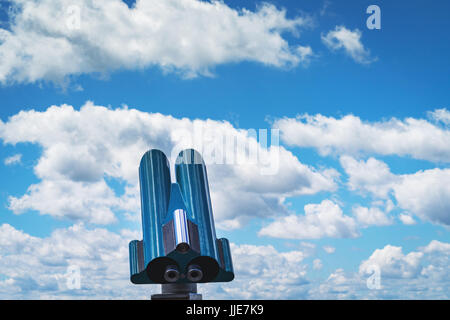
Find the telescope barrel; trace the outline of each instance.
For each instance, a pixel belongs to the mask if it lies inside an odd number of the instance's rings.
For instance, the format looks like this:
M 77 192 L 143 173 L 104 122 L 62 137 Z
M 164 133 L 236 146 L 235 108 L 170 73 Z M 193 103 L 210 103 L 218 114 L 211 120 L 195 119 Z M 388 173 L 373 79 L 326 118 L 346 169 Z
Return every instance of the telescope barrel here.
M 159 150 L 153 149 L 144 154 L 141 160 L 139 170 L 142 218 L 144 249 L 144 255 L 145 265 L 155 258 L 165 255 L 162 238 L 163 238 L 161 226 L 166 215 L 169 204 L 171 184 L 169 163 L 167 158 L 163 152 Z
M 183 198 L 185 199 L 187 208 L 193 215 L 193 219 L 197 222 L 198 226 L 200 242 L 200 248 L 202 255 L 206 255 L 218 261 L 219 257 L 216 242 L 216 235 L 212 210 L 206 167 L 200 154 L 196 151 L 192 149 L 181 151 L 176 161 L 175 169 L 177 182 L 180 186 Z

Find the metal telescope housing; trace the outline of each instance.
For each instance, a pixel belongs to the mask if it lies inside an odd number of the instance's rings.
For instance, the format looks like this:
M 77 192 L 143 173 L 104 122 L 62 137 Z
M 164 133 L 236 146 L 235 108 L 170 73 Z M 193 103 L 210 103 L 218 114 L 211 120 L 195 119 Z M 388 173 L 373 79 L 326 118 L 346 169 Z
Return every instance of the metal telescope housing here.
M 131 282 L 135 284 L 161 284 L 167 288 L 186 286 L 190 284 L 213 282 L 227 282 L 234 279 L 234 274 L 229 243 L 225 238 L 217 239 L 214 223 L 206 167 L 201 155 L 193 149 L 182 150 L 177 157 L 175 165 L 175 171 L 176 183 L 171 182 L 169 161 L 162 151 L 155 149 L 151 149 L 144 154 L 140 163 L 139 170 L 143 240 L 132 240 L 129 245 Z

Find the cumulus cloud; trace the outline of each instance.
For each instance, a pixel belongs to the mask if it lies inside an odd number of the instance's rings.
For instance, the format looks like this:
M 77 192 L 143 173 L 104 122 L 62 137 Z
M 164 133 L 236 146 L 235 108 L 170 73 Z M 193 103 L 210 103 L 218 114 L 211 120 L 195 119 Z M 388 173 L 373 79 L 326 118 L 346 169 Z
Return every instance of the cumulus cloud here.
M 147 287 L 145 291 L 140 287 L 132 287 L 128 280 L 129 275 L 128 256 L 128 241 L 132 238 L 138 236 L 135 232 L 124 230 L 119 233 L 115 233 L 100 228 L 88 229 L 82 224 L 74 225 L 66 229 L 55 229 L 50 236 L 43 238 L 31 236 L 7 224 L 2 224 L 0 228 L 0 273 L 5 279 L 0 287 L 0 296 L 4 299 L 37 299 L 70 298 L 90 299 L 103 298 L 119 298 L 144 299 L 148 297 Z M 81 289 L 74 289 L 68 286 L 68 266 L 75 266 L 79 268 L 81 277 Z
M 360 30 L 356 29 L 352 31 L 343 26 L 336 26 L 335 30 L 331 30 L 325 35 L 322 34 L 321 38 L 323 43 L 330 49 L 334 51 L 337 50 L 342 49 L 355 61 L 362 64 L 368 64 L 376 61 L 376 58 L 372 58 L 369 50 L 365 48 L 361 41 L 362 34 Z
M 282 141 L 292 146 L 317 148 L 322 156 L 334 153 L 351 155 L 372 154 L 406 156 L 419 159 L 446 163 L 450 161 L 450 130 L 424 119 L 408 118 L 402 120 L 394 118 L 377 122 L 364 122 L 359 117 L 352 115 L 347 115 L 340 118 L 327 117 L 320 114 L 312 115 L 304 114 L 294 118 L 285 118 L 275 121 L 274 126 L 280 129 Z M 449 112 L 440 110 L 438 113 L 441 120 L 449 116 Z
M 232 283 L 221 285 L 222 294 L 216 292 L 216 297 L 220 298 L 247 299 L 298 299 L 307 294 L 307 289 L 306 285 L 310 282 L 307 278 L 307 265 L 302 262 L 306 256 L 304 252 L 296 250 L 285 252 L 279 252 L 272 246 L 259 246 L 243 244 L 240 245 L 232 244 L 231 248 L 236 277 Z M 213 285 L 217 287 L 217 284 L 212 284 L 205 287 L 207 288 Z
M 375 250 L 368 259 L 361 261 L 358 272 L 348 272 L 340 268 L 331 273 L 329 277 L 324 281 L 311 288 L 308 293 L 310 298 L 329 299 L 448 299 L 450 295 L 449 289 L 450 279 L 448 273 L 448 269 L 450 254 L 450 244 L 433 239 L 429 244 L 408 253 L 403 253 L 403 248 L 399 246 L 387 245 L 383 248 Z M 379 270 L 381 288 L 377 289 L 368 289 L 367 280 L 374 275 L 374 270 Z
M 325 200 L 318 204 L 309 204 L 304 207 L 305 215 L 289 215 L 284 217 L 278 218 L 273 222 L 259 231 L 259 236 L 266 236 L 289 239 L 316 239 L 325 237 L 342 238 L 352 238 L 358 236 L 357 225 L 355 221 L 352 217 L 345 215 L 339 205 L 329 200 Z
M 359 206 L 353 207 L 353 213 L 358 223 L 364 227 L 367 227 L 372 225 L 381 226 L 391 225 L 393 222 L 391 217 L 387 216 L 385 212 L 380 209 L 376 207 L 370 207 L 370 208 Z
M 313 262 L 313 268 L 314 270 L 318 270 L 322 269 L 323 265 L 322 261 L 319 259 L 314 259 Z
M 13 155 L 4 159 L 4 164 L 8 166 L 10 165 L 19 164 L 21 163 L 22 155 L 23 154 L 17 154 Z
M 312 288 L 309 293 L 311 298 L 316 299 L 357 299 L 362 290 L 364 293 L 365 289 L 364 286 L 360 280 L 352 274 L 346 274 L 343 268 L 339 268 L 331 273 L 325 281 L 317 285 L 317 287 Z
M 432 240 L 428 245 L 420 249 L 424 252 L 427 253 L 440 253 L 444 255 L 449 255 L 450 253 L 450 243 L 441 242 L 437 240 Z
M 412 225 L 416 224 L 416 220 L 415 222 L 414 218 L 407 214 L 400 214 L 399 217 L 400 220 L 403 224 L 408 225 Z
M 303 63 L 303 64 L 307 64 L 309 63 L 311 58 L 314 57 L 314 54 L 311 47 L 309 46 L 299 46 L 297 49 L 300 59 Z
M 435 121 L 440 122 L 446 125 L 450 125 L 450 112 L 445 108 L 441 108 L 443 109 L 437 109 L 433 111 L 428 113 L 428 116 Z
M 102 228 L 90 229 L 81 224 L 77 224 L 65 229 L 55 229 L 50 236 L 42 238 L 31 236 L 4 223 L 0 228 L 0 274 L 6 279 L 0 282 L 0 298 L 35 299 L 44 298 L 101 299 L 148 299 L 150 294 L 158 292 L 160 286 L 135 286 L 129 280 L 128 251 L 128 240 L 140 237 L 129 229 L 118 232 L 112 232 Z M 296 250 L 281 253 L 271 246 L 238 245 L 231 244 L 236 276 L 234 282 L 199 285 L 199 291 L 208 299 L 220 298 L 229 299 L 245 298 L 254 299 L 297 298 L 307 293 L 306 286 L 309 282 L 306 277 L 307 265 L 303 263 L 306 253 Z M 69 266 L 79 266 L 81 274 L 81 289 L 70 289 L 67 284 Z
M 199 285 L 199 291 L 208 299 L 303 299 L 398 298 L 449 298 L 448 260 L 450 256 L 450 244 L 434 240 L 429 244 L 407 254 L 399 247 L 388 245 L 384 248 L 375 250 L 371 256 L 360 264 L 359 272 L 347 273 L 342 269 L 337 269 L 324 280 L 308 278 L 308 265 L 305 260 L 311 256 L 306 251 L 296 250 L 281 252 L 270 245 L 231 244 L 232 253 L 236 277 L 233 282 L 204 284 Z M 125 229 L 115 232 L 100 228 L 89 228 L 80 223 L 67 228 L 55 229 L 49 236 L 43 237 L 32 236 L 7 224 L 0 225 L 0 297 L 11 299 L 54 299 L 58 298 L 85 299 L 148 299 L 150 294 L 160 291 L 159 286 L 135 286 L 129 280 L 128 251 L 128 243 L 130 239 L 141 238 L 139 233 Z M 376 263 L 381 269 L 381 290 L 369 290 L 366 285 L 368 267 Z M 80 289 L 69 289 L 68 284 L 68 269 L 71 265 L 79 267 L 81 276 Z M 312 262 L 312 269 L 323 267 L 323 262 L 316 258 Z
M 350 190 L 362 192 L 369 192 L 374 194 L 378 197 L 385 198 L 389 193 L 393 183 L 396 179 L 395 175 L 391 173 L 390 169 L 386 163 L 371 157 L 367 161 L 361 160 L 357 160 L 349 156 L 342 156 L 340 159 L 340 163 L 343 168 L 349 177 L 347 184 Z
M 336 248 L 332 246 L 323 246 L 324 251 L 329 254 L 331 254 L 335 252 Z
M 208 169 L 212 202 L 218 226 L 227 229 L 238 228 L 251 217 L 265 217 L 288 213 L 284 201 L 288 197 L 335 190 L 337 173 L 334 169 L 319 170 L 303 164 L 290 152 L 269 140 L 266 148 L 260 147 L 258 138 L 249 130 L 238 130 L 229 123 L 221 121 L 179 119 L 168 116 L 143 112 L 125 107 L 114 109 L 98 106 L 88 101 L 79 111 L 68 105 L 53 106 L 42 112 L 23 111 L 13 116 L 4 123 L 0 123 L 0 137 L 5 143 L 14 144 L 29 142 L 42 146 L 42 152 L 33 170 L 40 182 L 29 186 L 27 193 L 21 196 L 10 196 L 9 208 L 18 214 L 30 210 L 60 218 L 69 218 L 73 220 L 106 224 L 116 221 L 116 212 L 122 212 L 128 216 L 139 216 L 139 202 L 138 171 L 139 161 L 144 152 L 151 148 L 161 149 L 169 156 L 173 167 L 175 158 L 181 149 L 194 147 L 204 154 Z M 109 183 L 112 178 L 124 184 L 124 190 L 113 189 Z M 236 148 L 237 144 L 222 142 L 231 137 L 233 141 L 241 141 L 240 148 Z M 250 157 L 251 152 L 257 157 Z M 256 154 L 249 151 L 256 150 Z
M 286 18 L 286 11 L 269 4 L 262 4 L 256 11 L 233 9 L 221 1 L 179 0 L 138 0 L 131 9 L 122 0 L 65 0 L 56 2 L 49 0 L 35 0 L 31 1 L 13 0 L 14 13 L 10 18 L 10 29 L 0 29 L 0 82 L 4 84 L 18 82 L 30 83 L 41 80 L 64 81 L 68 76 L 90 73 L 106 73 L 120 69 L 134 70 L 157 66 L 165 72 L 176 72 L 188 77 L 211 74 L 211 69 L 220 64 L 244 61 L 252 61 L 276 67 L 296 66 L 310 55 L 301 46 L 290 44 L 281 34 L 289 31 L 298 35 L 300 28 L 310 24 L 308 18 L 302 17 Z
M 381 272 L 381 276 L 385 278 L 394 278 L 413 279 L 427 281 L 433 281 L 440 282 L 444 286 L 450 282 L 448 274 L 448 266 L 450 254 L 450 244 L 448 243 L 432 240 L 429 244 L 423 247 L 419 247 L 417 251 L 412 251 L 407 254 L 403 253 L 402 247 L 387 245 L 382 249 L 376 249 L 368 259 L 362 262 L 359 268 L 360 274 L 366 274 L 368 269 L 371 265 L 375 265 L 379 267 Z M 434 288 L 428 283 L 429 287 Z
M 414 278 L 420 273 L 421 269 L 420 263 L 423 256 L 423 252 L 412 252 L 408 254 L 403 254 L 401 247 L 387 245 L 382 249 L 376 249 L 368 259 L 362 262 L 359 269 L 361 273 L 372 273 L 370 266 L 377 265 L 381 270 L 383 277 L 392 278 Z
M 399 182 L 393 187 L 395 197 L 399 206 L 404 209 L 413 213 L 421 219 L 450 226 L 450 169 L 439 169 L 437 168 L 418 172 L 413 174 L 400 176 Z
M 107 224 L 115 222 L 117 220 L 112 210 L 116 207 L 120 209 L 120 201 L 108 185 L 103 181 L 92 183 L 75 182 L 70 180 L 45 180 L 40 183 L 31 185 L 28 189 L 26 194 L 21 197 L 16 197 L 10 196 L 9 201 L 9 208 L 16 214 L 20 214 L 30 210 L 35 210 L 43 214 L 48 214 L 56 218 L 66 218 L 100 224 Z
M 415 173 L 398 175 L 392 174 L 388 166 L 382 161 L 370 157 L 367 161 L 361 160 L 359 161 L 351 157 L 341 157 L 341 164 L 349 177 L 348 182 L 349 187 L 353 190 L 366 191 L 372 193 L 375 197 L 388 198 L 391 194 L 396 201 L 398 207 L 412 213 L 423 220 L 445 225 L 450 225 L 450 169 L 442 169 L 438 168 L 419 171 Z M 414 222 L 405 215 L 399 217 L 402 222 L 410 224 Z

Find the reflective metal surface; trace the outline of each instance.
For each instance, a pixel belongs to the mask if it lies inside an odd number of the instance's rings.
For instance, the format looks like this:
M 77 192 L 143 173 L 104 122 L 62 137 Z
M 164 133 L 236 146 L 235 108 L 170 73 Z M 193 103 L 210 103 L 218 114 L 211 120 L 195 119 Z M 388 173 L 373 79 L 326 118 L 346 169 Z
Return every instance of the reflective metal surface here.
M 144 154 L 141 160 L 139 169 L 142 219 L 144 248 L 144 259 L 146 265 L 155 258 L 164 255 L 163 240 L 161 225 L 166 215 L 169 204 L 171 183 L 170 174 L 169 163 L 164 153 L 156 149 L 152 149 Z
M 130 256 L 130 267 L 131 281 L 136 284 L 148 284 L 155 283 L 181 285 L 192 283 L 219 282 L 231 281 L 234 277 L 230 248 L 227 238 L 217 239 L 214 224 L 206 167 L 200 154 L 194 150 L 190 149 L 183 151 L 178 155 L 175 166 L 176 183 L 171 183 L 169 164 L 165 154 L 158 150 L 151 150 L 145 153 L 141 160 L 139 170 L 143 235 L 143 241 L 131 241 L 129 246 Z
M 198 224 L 200 243 L 200 250 L 202 255 L 206 255 L 218 261 L 219 257 L 216 244 L 216 235 L 212 213 L 212 209 L 206 167 L 200 154 L 196 150 L 189 149 L 181 152 L 178 156 L 175 167 L 176 175 L 176 180 L 179 185 L 188 210 L 192 215 L 193 220 Z
M 181 252 L 185 252 L 189 249 L 190 241 L 189 237 L 188 224 L 186 215 L 186 211 L 182 209 L 178 209 L 173 212 L 173 220 L 175 239 L 175 243 L 177 250 Z

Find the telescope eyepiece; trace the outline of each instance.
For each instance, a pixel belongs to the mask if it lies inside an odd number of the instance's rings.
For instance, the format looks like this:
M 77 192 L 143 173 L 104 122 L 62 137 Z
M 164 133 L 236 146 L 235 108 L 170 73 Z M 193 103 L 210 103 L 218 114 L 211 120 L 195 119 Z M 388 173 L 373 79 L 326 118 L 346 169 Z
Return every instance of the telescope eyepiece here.
M 176 266 L 170 265 L 166 268 L 166 270 L 164 274 L 164 279 L 168 282 L 172 283 L 177 281 L 180 277 L 180 274 Z
M 203 277 L 203 273 L 201 269 L 198 265 L 190 265 L 189 267 L 188 265 L 187 278 L 188 280 L 192 282 L 197 282 L 201 281 Z

